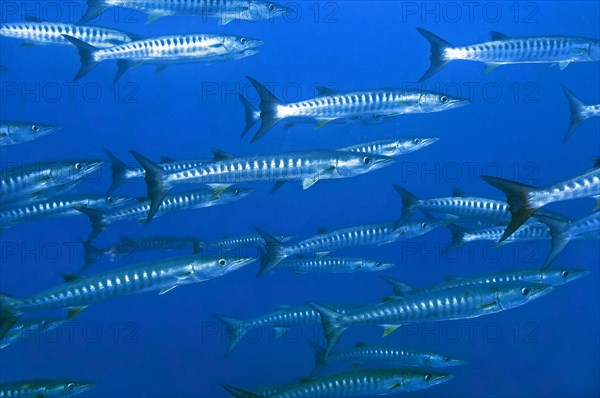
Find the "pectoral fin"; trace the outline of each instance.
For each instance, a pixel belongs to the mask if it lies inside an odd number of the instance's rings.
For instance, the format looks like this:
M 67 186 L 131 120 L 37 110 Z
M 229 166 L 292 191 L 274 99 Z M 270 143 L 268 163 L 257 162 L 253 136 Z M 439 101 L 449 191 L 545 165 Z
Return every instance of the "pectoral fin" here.
M 488 310 L 494 308 L 497 304 L 497 302 L 495 301 L 491 301 L 493 302 L 481 304 L 480 307 L 481 309 Z
M 159 19 L 164 15 L 156 14 L 149 14 L 146 21 L 146 25 L 150 24 L 157 21 Z
M 159 295 L 162 295 L 167 293 L 177 287 L 177 285 L 176 285 L 162 289 L 159 293 Z
M 392 333 L 397 329 L 399 328 L 399 325 L 383 325 L 384 331 L 382 337 L 385 337 Z
M 315 130 L 318 130 L 335 119 L 318 119 L 315 128 Z
M 319 179 L 317 178 L 309 178 L 302 180 L 302 186 L 303 190 L 305 190 L 313 186 Z
M 70 307 L 68 310 L 68 312 L 67 319 L 71 319 L 75 317 L 85 309 L 88 307 L 86 306 L 82 306 L 78 307 Z
M 494 70 L 498 67 L 500 66 L 500 64 L 488 63 L 485 68 L 484 71 L 484 73 L 488 73 L 493 71 Z
M 559 65 L 560 70 L 564 70 L 570 63 L 570 61 L 562 61 L 564 62 L 559 62 L 558 67 Z
M 277 192 L 286 182 L 286 180 L 280 180 L 276 182 L 272 190 L 271 189 L 271 193 Z

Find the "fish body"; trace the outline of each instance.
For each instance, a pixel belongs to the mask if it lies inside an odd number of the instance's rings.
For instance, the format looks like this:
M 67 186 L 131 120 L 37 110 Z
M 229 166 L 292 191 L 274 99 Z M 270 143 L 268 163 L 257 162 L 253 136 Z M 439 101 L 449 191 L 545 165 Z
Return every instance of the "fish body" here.
M 501 241 L 505 240 L 542 207 L 548 204 L 562 201 L 592 197 L 600 200 L 600 167 L 596 167 L 580 175 L 553 185 L 544 187 L 535 187 L 504 179 L 498 177 L 482 176 L 484 180 L 505 193 L 511 215 L 511 220 L 500 240 Z
M 28 43 L 50 45 L 72 45 L 69 41 L 62 36 L 67 35 L 99 48 L 107 48 L 129 42 L 139 37 L 134 35 L 116 30 L 92 26 L 85 26 L 54 22 L 26 21 L 28 22 L 5 23 L 0 25 L 0 36 L 23 40 Z
M 413 152 L 424 148 L 438 141 L 440 138 L 426 138 L 415 137 L 411 138 L 405 138 L 385 139 L 338 149 L 341 151 L 345 151 L 379 155 L 391 157 L 398 156 Z
M 280 308 L 274 311 L 249 320 L 241 320 L 216 314 L 216 318 L 223 322 L 226 330 L 230 338 L 230 344 L 228 350 L 228 354 L 232 352 L 239 342 L 243 340 L 244 336 L 251 330 L 264 327 L 274 328 L 277 336 L 284 334 L 287 329 L 292 328 L 316 326 L 320 323 L 320 314 L 308 305 L 301 305 L 299 306 L 279 306 Z M 345 313 L 351 311 L 364 307 L 364 304 L 329 304 L 328 306 L 335 309 L 341 313 Z
M 303 258 L 281 262 L 277 268 L 288 270 L 298 274 L 321 273 L 343 273 L 366 272 L 375 272 L 385 270 L 394 267 L 395 264 L 382 262 L 363 258 L 326 257 L 324 258 L 317 258 L 311 259 Z
M 149 15 L 148 21 L 152 22 L 161 17 L 177 15 L 198 16 L 209 18 L 218 18 L 222 26 L 234 20 L 256 21 L 269 20 L 284 15 L 292 9 L 270 1 L 254 0 L 187 0 L 183 1 L 167 0 L 87 0 L 88 8 L 78 24 L 84 24 L 97 17 L 109 8 L 117 6 L 143 12 Z
M 5 170 L 0 173 L 0 202 L 4 205 L 17 202 L 28 201 L 45 192 L 52 190 L 62 192 L 73 187 L 84 179 L 84 177 L 98 170 L 104 162 L 100 160 L 92 160 L 90 161 L 67 161 L 40 163 L 18 166 L 11 169 Z
M 278 393 L 269 396 L 273 398 L 321 398 L 354 397 L 369 397 L 423 390 L 450 380 L 453 376 L 446 373 L 389 369 L 365 369 L 310 378 L 288 388 L 272 389 Z M 222 386 L 236 398 L 252 398 L 259 397 L 259 395 L 226 385 Z
M 133 198 L 120 197 L 103 195 L 71 195 L 56 199 L 30 203 L 13 207 L 3 208 L 0 212 L 0 230 L 8 228 L 26 222 L 33 221 L 51 216 L 67 216 L 80 214 L 73 206 L 84 206 L 95 209 L 106 211 L 113 210 L 125 205 L 134 200 Z
M 4 383 L 0 385 L 0 398 L 67 398 L 87 391 L 95 386 L 95 383 L 85 382 L 66 381 L 46 380 L 28 380 L 26 381 Z
M 530 64 L 543 63 L 558 64 L 562 70 L 572 62 L 587 62 L 600 60 L 600 41 L 595 39 L 561 36 L 525 37 L 510 37 L 497 32 L 491 32 L 492 36 L 491 41 L 464 46 L 454 46 L 441 38 L 422 28 L 416 28 L 429 42 L 431 47 L 431 65 L 419 81 L 424 81 L 433 75 L 449 62 L 458 60 L 476 61 L 486 63 L 488 72 L 499 65 L 514 64 Z
M 259 52 L 259 48 L 263 43 L 262 41 L 243 37 L 214 34 L 188 34 L 157 37 L 139 40 L 107 48 L 97 48 L 69 35 L 63 35 L 65 39 L 71 42 L 78 50 L 81 62 L 81 67 L 74 80 L 78 80 L 94 68 L 98 63 L 108 60 L 118 60 L 118 71 L 113 82 L 118 81 L 123 74 L 132 66 L 137 63 L 150 62 L 165 64 L 188 62 L 196 62 L 211 63 L 220 61 L 235 60 L 250 56 Z
M 308 239 L 295 243 L 286 245 L 264 231 L 257 229 L 267 243 L 267 252 L 262 254 L 261 263 L 261 275 L 272 269 L 287 258 L 318 253 L 327 253 L 346 248 L 369 245 L 381 245 L 401 240 L 413 238 L 423 235 L 445 224 L 442 220 L 433 222 L 408 222 L 400 224 L 394 223 L 383 223 L 357 226 L 335 230 L 331 232 L 320 234 Z
M 249 248 L 265 249 L 266 243 L 262 236 L 258 234 L 230 237 L 214 241 L 200 241 L 198 251 L 209 254 L 214 254 L 226 252 L 234 252 L 243 251 Z M 283 241 L 289 240 L 289 238 L 285 236 L 278 237 Z
M 564 139 L 563 143 L 567 141 L 574 131 L 581 123 L 590 118 L 600 116 L 600 104 L 586 104 L 573 94 L 567 88 L 563 86 L 563 89 L 569 103 L 570 111 L 570 124 Z
M 145 180 L 148 187 L 148 195 L 153 203 L 147 221 L 151 220 L 167 192 L 176 185 L 185 184 L 235 184 L 247 182 L 259 182 L 263 181 L 277 182 L 278 186 L 284 182 L 298 180 L 302 181 L 303 188 L 307 189 L 320 180 L 347 178 L 367 173 L 392 164 L 394 160 L 388 157 L 368 154 L 367 155 L 335 151 L 323 151 L 301 152 L 241 157 L 232 157 L 213 162 L 191 169 L 169 173 L 164 171 L 161 167 L 137 152 L 130 151 L 146 172 Z
M 20 340 L 25 340 L 29 336 L 39 336 L 62 325 L 67 319 L 62 318 L 60 319 L 38 319 L 28 320 L 14 325 L 2 339 L 0 339 L 0 349 L 4 348 Z
M 404 114 L 427 113 L 443 111 L 463 106 L 470 103 L 467 99 L 429 91 L 419 90 L 386 89 L 332 94 L 294 103 L 284 103 L 279 100 L 265 87 L 253 78 L 247 77 L 258 93 L 260 98 L 260 107 L 261 126 L 251 142 L 256 141 L 266 134 L 269 130 L 282 120 L 288 120 L 300 122 L 315 122 L 318 129 L 328 123 L 347 120 L 364 121 L 368 119 L 379 121 Z
M 35 140 L 44 136 L 60 130 L 60 127 L 49 125 L 44 125 L 36 123 L 14 122 L 2 122 L 0 125 L 0 146 L 4 146 L 24 143 Z
M 385 328 L 384 335 L 388 334 L 400 326 L 408 323 L 468 319 L 499 312 L 523 305 L 552 291 L 552 285 L 533 283 L 501 284 L 485 284 L 464 286 L 419 294 L 409 295 L 403 300 L 393 300 L 370 306 L 344 314 L 339 314 L 335 310 L 313 303 L 309 303 L 321 316 L 322 325 L 328 344 L 326 356 L 335 345 L 345 330 L 349 327 L 361 325 L 380 325 Z

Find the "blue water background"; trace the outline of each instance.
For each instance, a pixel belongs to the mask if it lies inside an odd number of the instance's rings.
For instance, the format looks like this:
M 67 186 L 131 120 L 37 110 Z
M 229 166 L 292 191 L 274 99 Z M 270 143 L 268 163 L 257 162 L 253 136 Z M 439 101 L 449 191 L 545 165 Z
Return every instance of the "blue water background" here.
M 96 241 L 108 245 L 123 236 L 194 235 L 204 240 L 253 233 L 253 226 L 303 239 L 322 229 L 396 220 L 400 216 L 401 200 L 391 186 L 398 183 L 421 197 L 448 196 L 456 186 L 474 195 L 503 199 L 503 195 L 477 177 L 484 172 L 537 185 L 554 183 L 582 173 L 600 153 L 597 118 L 581 125 L 567 144 L 562 144 L 570 113 L 561 83 L 587 103 L 599 102 L 600 76 L 598 63 L 571 64 L 565 71 L 546 65 L 505 66 L 485 75 L 481 63 L 453 62 L 421 86 L 469 96 L 468 85 L 474 84 L 472 105 L 449 112 L 404 116 L 375 125 L 326 126 L 315 133 L 309 124 L 286 130 L 280 124 L 255 145 L 239 138 L 245 116 L 236 94 L 240 90 L 256 104 L 256 95 L 245 79 L 245 74 L 275 86 L 275 94 L 288 101 L 314 97 L 316 85 L 327 85 L 345 91 L 387 87 L 410 87 L 429 66 L 429 44 L 414 28 L 423 27 L 458 45 L 488 40 L 490 29 L 521 37 L 551 34 L 600 38 L 600 5 L 593 1 L 520 3 L 516 18 L 514 2 L 481 3 L 471 19 L 463 3 L 459 19 L 444 3 L 428 3 L 435 14 L 407 15 L 406 3 L 394 1 L 296 2 L 303 14 L 295 22 L 284 19 L 259 23 L 237 22 L 218 27 L 217 21 L 191 17 L 168 17 L 146 26 L 143 14 L 110 11 L 92 23 L 149 36 L 197 32 L 229 33 L 265 40 L 261 54 L 237 62 L 175 65 L 158 75 L 148 64 L 129 71 L 116 87 L 111 84 L 117 66 L 105 61 L 79 82 L 71 98 L 68 87 L 80 64 L 73 47 L 42 46 L 32 49 L 20 48 L 18 40 L 0 39 L 0 62 L 11 70 L 2 74 L 1 119 L 34 120 L 64 126 L 62 131 L 30 143 L 0 149 L 2 164 L 105 157 L 104 146 L 129 163 L 134 163 L 127 150 L 134 149 L 155 160 L 164 155 L 180 159 L 209 157 L 211 146 L 242 155 L 335 148 L 393 136 L 441 137 L 435 145 L 400 158 L 397 164 L 374 173 L 342 181 L 320 182 L 304 192 L 296 182 L 271 195 L 271 184 L 253 184 L 257 191 L 245 200 L 222 207 L 183 212 L 155 219 L 146 229 L 134 222 L 111 225 Z M 253 341 L 243 341 L 227 359 L 223 357 L 229 341 L 213 313 L 246 319 L 274 310 L 274 304 L 301 304 L 307 301 L 369 303 L 390 292 L 378 274 L 295 276 L 282 271 L 258 279 L 256 264 L 217 280 L 179 288 L 166 295 L 146 294 L 95 304 L 72 321 L 72 333 L 62 327 L 60 336 L 16 344 L 0 352 L 1 381 L 35 378 L 94 380 L 99 385 L 85 397 L 225 397 L 220 382 L 245 388 L 292 381 L 311 372 L 314 358 L 308 340 L 323 337 L 320 328 L 306 329 L 274 342 L 266 329 Z M 404 345 L 438 350 L 469 361 L 466 366 L 449 369 L 457 376 L 448 383 L 411 395 L 457 397 L 504 396 L 599 396 L 599 242 L 571 242 L 555 263 L 590 270 L 592 274 L 524 307 L 471 321 L 430 324 L 408 331 L 399 331 L 382 340 L 379 328 L 356 328 L 345 333 L 338 347 L 351 347 L 355 341 Z M 384 274 L 421 286 L 438 283 L 447 275 L 477 275 L 513 268 L 541 266 L 550 244 L 546 243 L 508 245 L 499 251 L 486 244 L 445 256 L 438 253 L 450 241 L 449 231 L 442 229 L 414 241 L 339 252 L 400 263 Z M 76 272 L 82 261 L 79 247 L 71 257 L 68 246 L 89 233 L 89 222 L 83 217 L 50 219 L 13 228 L 0 236 L 3 246 L 0 291 L 23 297 L 61 283 L 60 273 Z M 592 212 L 592 199 L 551 206 L 569 216 L 578 218 Z M 102 173 L 76 192 L 105 192 L 111 178 L 107 167 Z M 142 180 L 122 187 L 117 193 L 138 196 L 146 194 Z M 118 265 L 103 261 L 90 270 L 102 271 Z M 130 257 L 129 263 L 160 257 L 156 254 Z M 2 22 L 22 19 L 3 10 Z M 23 91 L 38 85 L 39 98 Z

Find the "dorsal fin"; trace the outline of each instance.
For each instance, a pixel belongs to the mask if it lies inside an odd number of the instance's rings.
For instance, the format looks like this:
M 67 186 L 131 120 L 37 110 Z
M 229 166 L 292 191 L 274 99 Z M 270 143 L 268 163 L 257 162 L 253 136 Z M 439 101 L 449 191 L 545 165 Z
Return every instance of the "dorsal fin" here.
M 593 165 L 594 168 L 600 168 L 600 156 L 596 156 L 598 157 L 592 157 Z
M 362 348 L 367 347 L 367 344 L 364 342 L 356 342 L 355 347 L 356 348 Z
M 40 23 L 44 22 L 42 19 L 36 16 L 30 15 L 26 15 L 24 16 L 24 20 L 25 22 L 36 23 Z
M 220 161 L 230 159 L 234 157 L 234 156 L 224 151 L 220 150 L 216 148 L 211 148 L 213 155 L 215 161 Z
M 172 157 L 166 156 L 162 156 L 160 159 L 160 163 L 170 163 L 175 161 Z
M 490 33 L 492 40 L 501 40 L 509 38 L 509 36 L 505 34 L 495 31 L 490 31 Z
M 81 275 L 71 274 L 61 274 L 62 277 L 65 282 L 72 282 L 77 280 L 81 278 L 82 277 Z
M 457 188 L 455 187 L 452 192 L 452 196 L 457 197 L 467 197 L 469 196 L 466 192 L 459 188 Z
M 335 90 L 331 88 L 323 86 L 316 86 L 316 91 L 317 89 L 318 96 L 327 96 L 336 95 L 338 92 Z
M 464 278 L 456 276 L 446 276 L 445 278 L 444 276 L 444 281 L 447 282 L 455 282 L 460 280 Z

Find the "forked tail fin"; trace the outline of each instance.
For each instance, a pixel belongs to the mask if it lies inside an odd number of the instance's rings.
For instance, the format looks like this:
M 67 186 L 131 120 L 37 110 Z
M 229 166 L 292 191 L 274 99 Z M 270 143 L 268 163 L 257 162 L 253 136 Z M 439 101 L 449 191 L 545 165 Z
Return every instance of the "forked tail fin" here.
M 98 49 L 90 44 L 68 35 L 62 34 L 62 36 L 73 44 L 77 48 L 80 58 L 81 65 L 80 69 L 74 79 L 76 81 L 83 77 L 88 73 L 96 66 L 98 62 L 94 58 L 94 54 Z
M 539 209 L 531 205 L 529 201 L 529 194 L 539 189 L 535 187 L 497 177 L 485 176 L 481 176 L 482 179 L 505 193 L 510 212 L 512 216 L 511 220 L 498 243 L 503 241 L 513 233 Z
M 425 81 L 440 70 L 449 62 L 444 55 L 445 49 L 453 46 L 443 39 L 427 30 L 420 28 L 416 29 L 429 41 L 431 49 L 430 62 L 430 67 L 419 80 L 419 82 Z
M 543 223 L 548 226 L 551 236 L 551 249 L 546 259 L 543 267 L 545 268 L 551 265 L 555 258 L 559 255 L 569 242 L 571 240 L 571 236 L 567 233 L 570 225 L 570 221 L 560 220 L 549 216 L 541 215 L 536 215 L 536 218 Z
M 130 169 L 129 169 L 125 163 L 118 158 L 111 152 L 105 148 L 105 152 L 109 159 L 111 163 L 111 169 L 112 183 L 107 192 L 107 193 L 111 193 L 114 191 L 127 180 L 127 174 Z
M 244 321 L 220 315 L 213 315 L 223 323 L 230 339 L 230 343 L 227 351 L 226 356 L 229 355 L 243 338 L 247 332 Z
M 343 315 L 332 309 L 315 303 L 306 303 L 319 313 L 326 340 L 328 344 L 324 354 L 325 359 L 339 340 L 342 334 L 348 327 L 343 321 Z
M 89 220 L 91 224 L 92 230 L 86 242 L 89 244 L 105 229 L 108 224 L 106 217 L 106 213 L 100 210 L 96 209 L 89 208 L 84 206 L 77 205 L 72 207 L 82 213 L 88 216 Z M 88 264 L 86 259 L 86 265 L 88 266 L 92 264 Z
M 16 299 L 12 297 L 2 293 L 0 293 L 0 339 L 2 339 L 14 325 L 17 321 L 21 313 L 15 309 Z
M 262 122 L 260 128 L 251 141 L 251 142 L 255 142 L 263 136 L 282 119 L 277 114 L 277 107 L 282 104 L 270 91 L 259 82 L 251 77 L 247 76 L 247 78 L 257 91 L 260 98 L 260 103 L 259 107 L 260 111 L 260 117 Z
M 164 178 L 167 173 L 157 164 L 153 162 L 149 159 L 137 152 L 132 150 L 130 152 L 145 170 L 145 181 L 147 185 L 147 192 L 151 202 L 149 212 L 147 217 L 146 224 L 150 222 L 158 210 L 168 192 L 171 188 L 171 186 L 164 182 Z
M 260 120 L 260 111 L 256 108 L 241 94 L 239 94 L 239 98 L 242 103 L 244 107 L 245 113 L 245 127 L 241 135 L 242 139 L 246 135 L 251 128 Z
M 315 366 L 313 372 L 313 374 L 319 373 L 322 370 L 327 366 L 327 359 L 325 355 L 326 349 L 316 342 L 311 340 L 310 343 L 314 351 L 315 357 Z
M 260 250 L 260 264 L 261 268 L 258 275 L 263 276 L 271 270 L 287 257 L 284 251 L 284 242 L 256 226 L 255 229 L 260 236 L 265 240 L 266 246 L 266 251 Z
M 98 17 L 111 6 L 105 4 L 105 0 L 87 0 L 87 8 L 85 13 L 77 23 L 78 24 L 84 24 Z
M 586 105 L 565 87 L 563 85 L 563 90 L 568 100 L 570 109 L 570 122 L 569 127 L 563 141 L 564 144 L 570 137 L 579 124 L 589 117 L 583 114 L 583 110 Z

